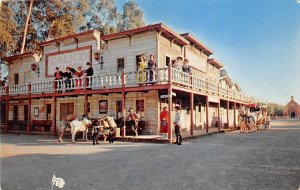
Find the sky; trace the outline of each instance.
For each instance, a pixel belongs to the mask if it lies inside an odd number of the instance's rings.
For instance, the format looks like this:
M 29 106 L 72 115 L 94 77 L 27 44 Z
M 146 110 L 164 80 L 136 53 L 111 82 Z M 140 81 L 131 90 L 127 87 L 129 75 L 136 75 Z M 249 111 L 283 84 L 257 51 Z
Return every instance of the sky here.
M 274 102 L 285 105 L 289 100 L 291 96 L 294 96 L 296 101 L 300 104 L 300 0 L 189 0 L 136 0 L 143 11 L 146 24 L 163 23 L 170 27 L 179 33 L 189 32 L 208 47 L 214 52 L 213 57 L 223 63 L 229 75 L 235 82 L 239 83 L 243 91 L 247 94 L 269 102 Z M 120 8 L 127 0 L 116 0 L 117 4 Z

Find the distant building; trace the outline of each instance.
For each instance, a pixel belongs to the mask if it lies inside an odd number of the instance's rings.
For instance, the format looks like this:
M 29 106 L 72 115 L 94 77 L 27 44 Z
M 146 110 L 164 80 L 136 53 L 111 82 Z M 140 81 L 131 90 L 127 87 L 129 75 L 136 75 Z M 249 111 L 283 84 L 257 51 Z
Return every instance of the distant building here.
M 294 100 L 294 96 L 291 96 L 291 100 L 289 102 L 284 108 L 283 115 L 285 116 L 289 116 L 289 118 L 293 118 L 300 117 L 300 105 Z

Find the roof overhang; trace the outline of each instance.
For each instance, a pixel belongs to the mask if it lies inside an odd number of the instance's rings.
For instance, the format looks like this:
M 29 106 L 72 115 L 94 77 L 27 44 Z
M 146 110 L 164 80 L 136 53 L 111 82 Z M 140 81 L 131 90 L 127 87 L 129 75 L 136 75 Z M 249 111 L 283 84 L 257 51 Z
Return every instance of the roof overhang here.
M 56 45 L 57 43 L 61 43 L 67 41 L 73 40 L 76 41 L 80 39 L 94 38 L 97 39 L 97 42 L 100 41 L 100 32 L 96 30 L 90 30 L 88 31 L 76 34 L 70 35 L 63 37 L 61 37 L 46 41 L 39 43 L 38 42 L 38 46 L 43 47 L 51 45 Z M 99 50 L 100 48 L 100 43 L 99 45 Z
M 27 52 L 22 54 L 16 55 L 5 57 L 4 56 L 3 60 L 8 63 L 11 63 L 16 60 L 21 59 L 27 58 L 31 57 L 34 58 L 34 52 Z
M 181 36 L 188 40 L 191 44 L 198 48 L 199 50 L 204 52 L 204 53 L 208 55 L 208 56 L 213 54 L 213 51 L 211 50 L 205 45 L 201 42 L 199 41 L 193 36 L 189 33 L 184 33 L 182 34 L 181 35 Z
M 222 63 L 217 60 L 213 58 L 209 59 L 208 58 L 208 62 L 213 65 L 217 68 L 220 69 L 218 68 L 223 68 L 224 66 Z
M 189 44 L 189 42 L 184 38 L 165 25 L 161 23 L 156 24 L 150 25 L 143 27 L 139 28 L 125 31 L 117 33 L 105 35 L 102 35 L 101 38 L 102 40 L 107 41 L 116 39 L 123 38 L 134 35 L 149 31 L 154 31 L 161 32 L 161 35 L 172 40 L 173 40 L 173 42 L 181 46 L 185 46 Z

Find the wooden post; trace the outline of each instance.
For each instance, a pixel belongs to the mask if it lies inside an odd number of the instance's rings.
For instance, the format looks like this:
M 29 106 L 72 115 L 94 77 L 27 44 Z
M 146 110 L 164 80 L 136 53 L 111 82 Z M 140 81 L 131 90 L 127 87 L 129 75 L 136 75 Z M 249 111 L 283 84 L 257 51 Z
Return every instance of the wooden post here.
M 234 102 L 234 127 L 236 128 L 237 127 L 236 124 L 236 102 Z
M 209 115 L 208 117 L 209 107 L 209 103 L 208 96 L 206 96 L 206 132 L 208 133 L 209 124 L 208 119 Z
M 125 71 L 123 68 L 122 73 L 122 115 L 124 122 L 123 121 L 124 125 L 121 129 L 121 133 L 122 137 L 125 137 L 126 135 L 126 126 L 125 111 Z
M 9 96 L 9 88 L 7 85 L 6 90 L 6 105 L 5 103 L 6 108 L 5 123 L 5 132 L 8 132 L 8 125 L 9 111 L 9 98 L 8 100 Z
M 88 116 L 87 115 L 87 109 L 88 99 L 86 90 L 87 88 L 88 83 L 87 82 L 86 75 L 84 78 L 85 83 L 84 84 L 84 115 Z
M 28 134 L 31 130 L 31 84 L 28 84 L 28 111 L 27 115 L 28 113 L 28 119 L 27 130 Z
M 227 100 L 227 106 L 226 104 L 227 112 L 227 126 L 229 129 L 229 100 Z
M 220 101 L 218 104 L 218 112 L 217 110 L 218 118 L 218 130 L 220 130 Z
M 54 88 L 53 101 L 53 105 L 54 103 L 53 108 L 54 106 L 53 113 L 52 124 L 54 128 L 54 135 L 58 134 L 57 133 L 56 128 L 56 123 L 57 107 L 57 99 L 56 94 L 57 93 L 56 90 L 55 80 L 53 83 Z
M 169 118 L 168 124 L 169 122 L 168 131 L 168 138 L 169 142 L 172 142 L 172 128 L 173 124 L 172 113 L 172 108 L 173 104 L 172 99 L 172 69 L 171 64 L 169 64 L 168 69 L 168 75 L 169 79 L 168 84 L 168 120 Z
M 194 94 L 192 93 L 190 93 L 190 118 L 191 116 L 190 120 L 191 118 L 190 130 L 190 134 L 193 135 L 194 122 L 193 118 L 194 106 Z

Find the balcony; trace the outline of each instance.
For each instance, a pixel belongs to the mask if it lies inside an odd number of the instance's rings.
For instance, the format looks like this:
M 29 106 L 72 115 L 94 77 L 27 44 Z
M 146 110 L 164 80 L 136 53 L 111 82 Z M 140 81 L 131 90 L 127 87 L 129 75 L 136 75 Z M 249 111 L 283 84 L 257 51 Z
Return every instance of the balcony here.
M 33 94 L 58 93 L 71 91 L 88 89 L 90 90 L 113 89 L 131 87 L 140 87 L 142 88 L 148 84 L 161 85 L 166 85 L 171 81 L 172 85 L 183 89 L 187 89 L 205 94 L 217 96 L 221 98 L 225 98 L 248 103 L 249 101 L 253 101 L 250 97 L 244 94 L 221 86 L 196 76 L 188 74 L 173 68 L 172 67 L 170 73 L 168 68 L 160 68 L 153 70 L 149 70 L 130 72 L 125 72 L 109 74 L 104 73 L 102 74 L 86 77 L 76 78 L 72 78 L 69 80 L 51 80 L 40 82 L 32 82 L 28 84 L 11 85 L 6 88 L 0 88 L 1 95 L 7 95 L 12 96 Z M 168 76 L 171 72 L 171 78 Z

